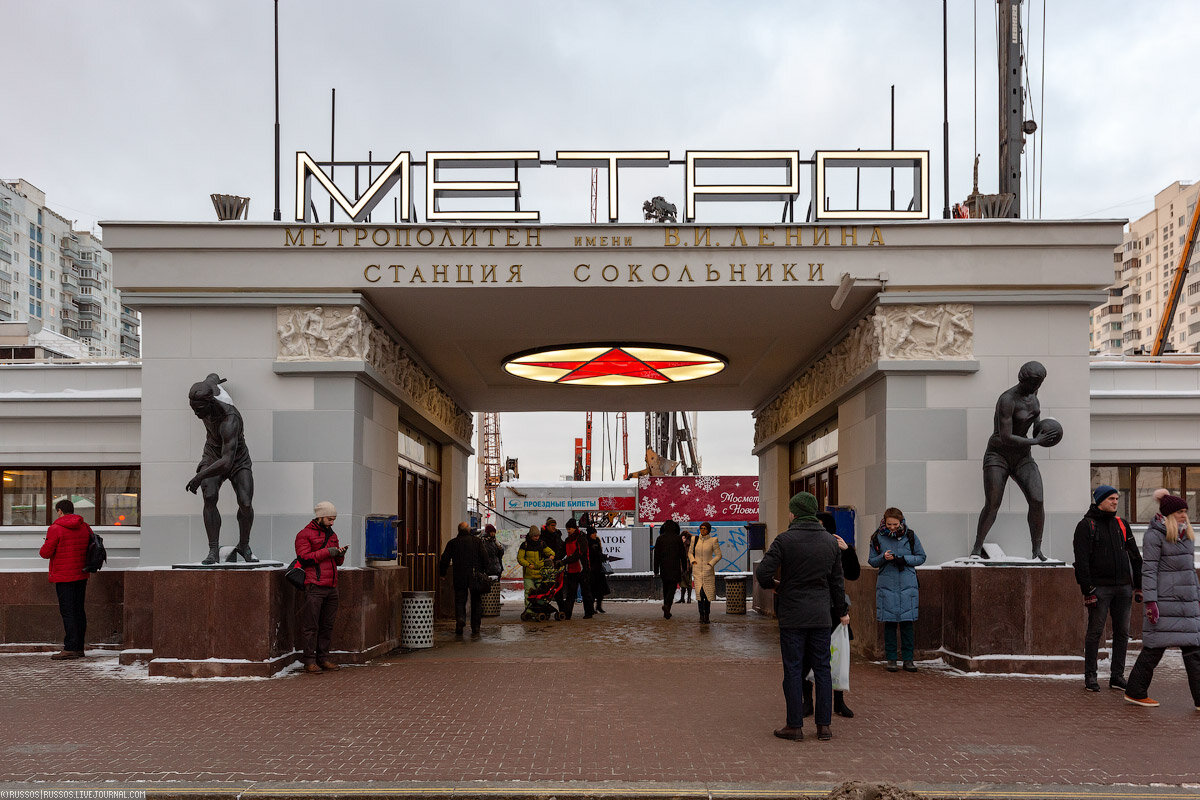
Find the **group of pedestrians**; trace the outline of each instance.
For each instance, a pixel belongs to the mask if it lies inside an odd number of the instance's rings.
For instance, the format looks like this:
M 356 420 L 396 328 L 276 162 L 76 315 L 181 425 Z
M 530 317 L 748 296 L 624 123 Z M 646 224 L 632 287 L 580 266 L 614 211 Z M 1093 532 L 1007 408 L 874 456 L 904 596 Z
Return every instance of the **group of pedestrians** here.
M 853 637 L 849 615 L 850 599 L 844 587 L 845 580 L 857 580 L 862 570 L 854 547 L 837 534 L 833 516 L 819 511 L 816 497 L 803 491 L 789 500 L 790 523 L 789 528 L 775 538 L 755 571 L 755 579 L 763 589 L 773 589 L 784 673 L 785 725 L 773 732 L 779 738 L 796 741 L 803 740 L 803 719 L 814 715 L 819 740 L 830 740 L 833 713 L 849 719 L 855 715 L 846 702 L 843 688 L 835 689 L 831 669 L 831 641 L 840 626 L 846 626 L 846 643 Z M 903 659 L 905 671 L 917 671 L 913 658 L 914 628 L 919 606 L 918 583 L 915 568 L 925 562 L 925 553 L 915 532 L 907 527 L 902 511 L 893 507 L 885 511 L 879 529 L 871 536 L 868 562 L 878 570 L 876 585 L 876 617 L 883 625 L 889 672 L 899 671 L 898 657 Z
M 1188 517 L 1187 501 L 1160 488 L 1153 494 L 1160 507 L 1143 536 L 1143 553 L 1139 552 L 1128 523 L 1117 515 L 1120 494 L 1116 488 L 1103 484 L 1093 492 L 1093 503 L 1073 533 L 1074 568 L 1088 616 L 1084 658 L 1084 688 L 1099 693 L 1098 652 L 1106 621 L 1112 619 L 1113 642 L 1110 660 L 1109 688 L 1124 692 L 1125 701 L 1145 708 L 1160 705 L 1148 694 L 1155 669 L 1168 648 L 1179 646 L 1195 708 L 1200 712 L 1200 588 L 1195 565 L 1195 534 Z M 1132 605 L 1143 604 L 1142 649 L 1127 678 L 1124 671 Z
M 676 588 L 680 589 L 680 602 L 689 602 L 694 585 L 700 624 L 708 624 L 711 619 L 711 600 L 716 597 L 716 566 L 722 558 L 719 542 L 708 522 L 701 523 L 695 535 L 683 532 L 675 520 L 667 520 L 662 525 L 652 548 L 652 572 L 661 578 L 663 602 L 662 607 L 664 619 L 671 619 Z
M 535 592 L 548 580 L 557 583 L 561 573 L 561 585 L 552 595 L 562 619 L 572 619 L 577 598 L 581 600 L 585 619 L 590 619 L 597 613 L 604 613 L 603 600 L 610 592 L 607 576 L 611 570 L 609 566 L 610 557 L 604 553 L 601 539 L 596 528 L 589 524 L 581 527 L 575 517 L 566 521 L 566 537 L 558 530 L 555 518 L 547 518 L 544 528 L 532 525 L 518 550 L 517 560 L 523 571 L 527 611 Z

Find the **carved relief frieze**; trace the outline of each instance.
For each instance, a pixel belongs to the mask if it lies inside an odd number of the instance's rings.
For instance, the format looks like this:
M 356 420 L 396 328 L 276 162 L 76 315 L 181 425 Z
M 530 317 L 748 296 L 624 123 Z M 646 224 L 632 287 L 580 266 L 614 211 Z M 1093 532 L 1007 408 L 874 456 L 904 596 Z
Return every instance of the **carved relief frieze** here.
M 755 445 L 763 442 L 836 394 L 853 378 L 880 360 L 962 360 L 973 358 L 973 310 L 970 304 L 934 304 L 928 305 L 879 306 L 874 313 L 863 319 L 825 355 L 782 391 L 755 417 Z
M 405 349 L 358 307 L 345 308 L 299 307 L 277 308 L 277 359 L 290 362 L 354 360 L 367 362 L 402 396 L 409 398 L 414 406 L 423 410 L 462 440 L 470 441 L 473 435 L 473 417 L 454 402 Z

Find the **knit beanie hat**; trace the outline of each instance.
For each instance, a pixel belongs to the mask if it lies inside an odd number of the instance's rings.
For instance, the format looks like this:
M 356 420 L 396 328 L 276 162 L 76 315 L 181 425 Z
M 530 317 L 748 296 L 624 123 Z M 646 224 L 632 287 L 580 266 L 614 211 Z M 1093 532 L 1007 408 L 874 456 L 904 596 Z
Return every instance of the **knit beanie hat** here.
M 1112 486 L 1106 485 L 1101 485 L 1094 490 L 1093 495 L 1094 504 L 1098 505 L 1111 495 L 1118 494 L 1118 490 Z
M 796 519 L 801 520 L 816 520 L 817 500 L 813 494 L 806 492 L 800 492 L 793 496 L 789 502 L 789 510 Z
M 1185 500 L 1180 497 L 1171 494 L 1165 489 L 1157 489 L 1154 494 L 1155 499 L 1159 501 L 1160 511 L 1164 516 L 1168 516 L 1181 510 L 1187 510 L 1188 506 Z
M 314 515 L 316 518 L 329 517 L 336 517 L 337 513 L 335 505 L 328 501 L 322 501 L 317 503 L 314 509 Z

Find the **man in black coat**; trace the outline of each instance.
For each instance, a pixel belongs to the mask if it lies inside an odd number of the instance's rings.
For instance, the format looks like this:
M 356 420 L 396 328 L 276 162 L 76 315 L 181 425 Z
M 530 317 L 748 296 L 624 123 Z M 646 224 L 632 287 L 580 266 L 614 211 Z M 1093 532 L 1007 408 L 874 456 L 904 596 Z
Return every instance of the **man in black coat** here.
M 679 524 L 673 520 L 665 520 L 660 529 L 660 533 L 655 541 L 652 552 L 653 573 L 662 577 L 663 617 L 670 620 L 675 591 L 681 579 L 685 557 Z
M 1103 484 L 1093 492 L 1093 503 L 1075 529 L 1073 540 L 1075 577 L 1083 594 L 1088 620 L 1085 642 L 1085 690 L 1099 692 L 1097 660 L 1100 640 L 1108 617 L 1112 618 L 1113 641 L 1109 687 L 1123 691 L 1127 686 L 1124 674 L 1131 608 L 1134 601 L 1142 602 L 1141 589 L 1142 559 L 1127 522 L 1115 515 L 1119 500 L 1118 489 Z
M 813 671 L 815 687 L 815 716 L 819 740 L 831 739 L 833 695 L 830 661 L 831 628 L 835 617 L 848 625 L 849 619 L 844 590 L 843 570 L 838 545 L 816 518 L 817 500 L 811 493 L 802 492 L 790 498 L 789 505 L 792 521 L 789 527 L 775 538 L 755 572 L 759 585 L 766 589 L 774 588 L 784 674 L 783 687 L 787 714 L 785 727 L 773 731 L 777 737 L 792 740 L 803 739 L 803 679 L 809 668 Z M 778 569 L 781 578 L 774 578 Z
M 488 558 L 481 540 L 476 536 L 468 523 L 463 522 L 458 525 L 458 535 L 446 545 L 440 560 L 440 575 L 445 577 L 449 568 L 453 563 L 453 580 L 456 623 L 456 634 L 463 634 L 466 622 L 466 602 L 469 594 L 471 604 L 471 623 L 472 635 L 479 635 L 482 617 L 482 593 L 478 587 L 473 586 L 472 576 L 475 570 L 486 571 Z

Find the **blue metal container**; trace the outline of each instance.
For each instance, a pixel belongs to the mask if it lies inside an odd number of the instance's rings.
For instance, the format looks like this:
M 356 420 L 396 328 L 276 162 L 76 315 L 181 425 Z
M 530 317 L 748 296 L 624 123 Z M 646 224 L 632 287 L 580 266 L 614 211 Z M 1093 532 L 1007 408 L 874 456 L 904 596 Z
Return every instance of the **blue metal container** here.
M 398 554 L 397 526 L 398 516 L 377 514 L 367 516 L 365 526 L 365 539 L 366 545 L 365 560 L 396 561 Z

